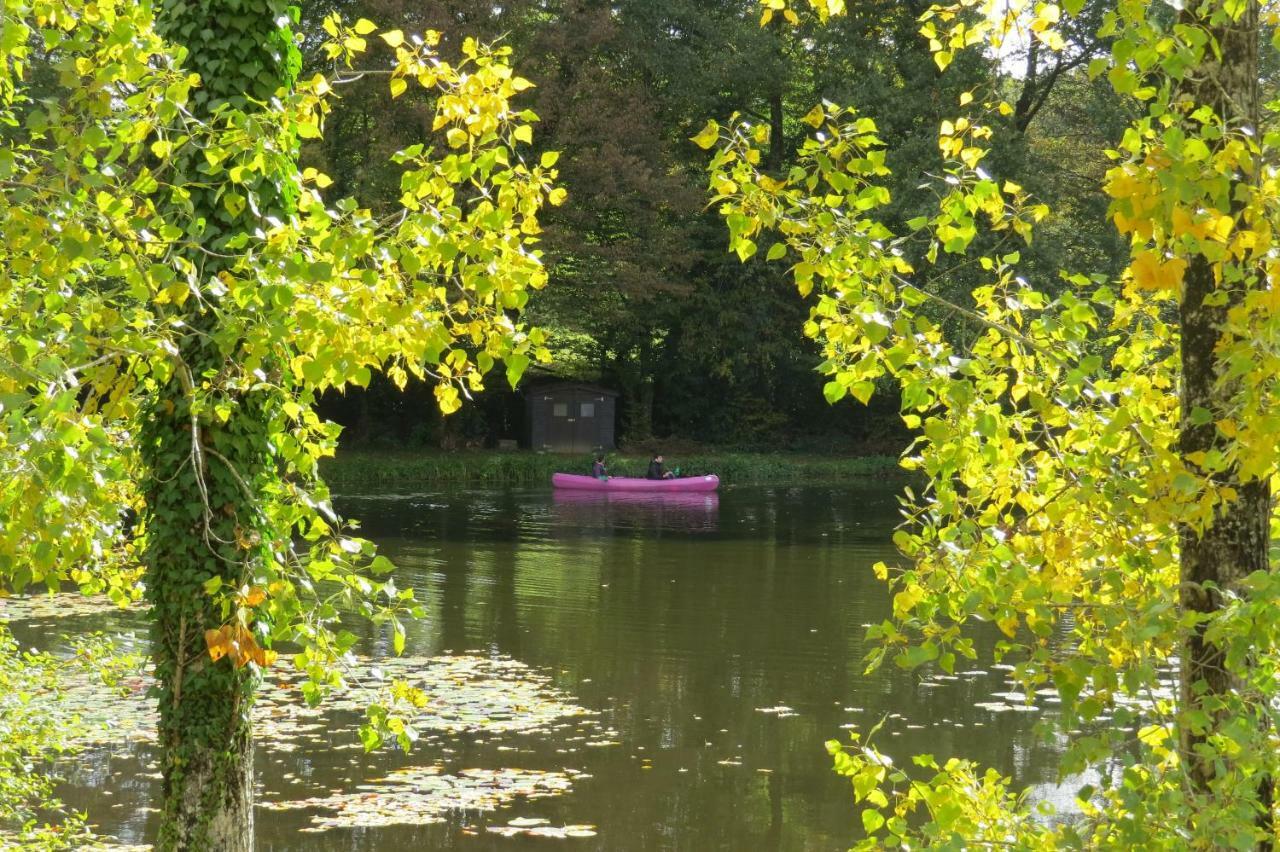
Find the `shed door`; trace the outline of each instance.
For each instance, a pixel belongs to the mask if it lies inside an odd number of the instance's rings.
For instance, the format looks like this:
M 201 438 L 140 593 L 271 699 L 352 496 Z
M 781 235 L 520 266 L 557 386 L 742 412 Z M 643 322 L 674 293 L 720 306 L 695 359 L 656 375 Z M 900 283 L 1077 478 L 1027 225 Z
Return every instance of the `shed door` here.
M 552 451 L 564 452 L 573 450 L 576 416 L 576 405 L 570 396 L 556 395 L 551 398 L 550 405 L 550 417 L 546 442 Z
M 596 396 L 579 394 L 574 398 L 573 409 L 576 415 L 574 419 L 573 444 L 573 452 L 591 452 L 598 445 L 598 418 L 600 414 L 600 401 Z

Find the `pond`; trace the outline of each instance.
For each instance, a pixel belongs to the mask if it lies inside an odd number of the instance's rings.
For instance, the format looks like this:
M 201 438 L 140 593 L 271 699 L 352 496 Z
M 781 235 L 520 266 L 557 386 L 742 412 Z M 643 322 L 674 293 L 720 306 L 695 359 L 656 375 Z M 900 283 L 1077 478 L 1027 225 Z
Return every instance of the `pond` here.
M 1010 774 L 1045 798 L 1066 799 L 1072 790 L 1054 786 L 1057 749 L 1032 732 L 1053 701 L 1022 707 L 1002 667 L 961 665 L 954 675 L 904 672 L 891 665 L 865 675 L 865 628 L 889 614 L 888 595 L 871 566 L 895 558 L 889 538 L 898 518 L 895 482 L 870 481 L 840 487 L 730 488 L 717 495 L 648 499 L 552 494 L 548 489 L 462 490 L 346 496 L 341 505 L 399 566 L 398 583 L 414 587 L 428 617 L 408 627 L 407 659 L 398 665 L 432 693 L 417 746 L 408 756 L 389 749 L 366 755 L 353 732 L 358 715 L 349 703 L 314 714 L 301 711 L 286 676 L 274 674 L 259 717 L 257 843 L 260 850 L 369 850 L 575 848 L 586 850 L 829 850 L 846 848 L 861 830 L 847 782 L 832 773 L 823 742 L 886 720 L 876 742 L 902 765 L 918 752 L 972 757 Z M 77 758 L 64 793 L 104 833 L 124 844 L 143 844 L 152 836 L 157 778 L 146 718 L 129 721 L 122 702 L 111 709 L 113 736 L 127 742 L 96 745 Z M 23 641 L 46 644 L 54 634 L 81 629 L 138 630 L 136 617 L 93 613 L 14 621 Z M 388 654 L 389 637 L 369 627 L 361 653 Z

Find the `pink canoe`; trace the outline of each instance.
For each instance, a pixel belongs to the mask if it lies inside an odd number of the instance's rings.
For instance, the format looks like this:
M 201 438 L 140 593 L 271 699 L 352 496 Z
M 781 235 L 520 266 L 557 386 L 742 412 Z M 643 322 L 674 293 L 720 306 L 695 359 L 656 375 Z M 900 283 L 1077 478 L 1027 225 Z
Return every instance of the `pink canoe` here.
M 596 491 L 637 491 L 667 493 L 710 492 L 718 489 L 719 479 L 714 475 L 657 480 L 638 478 L 612 477 L 604 481 L 590 476 L 556 473 L 552 476 L 552 483 L 554 488 Z

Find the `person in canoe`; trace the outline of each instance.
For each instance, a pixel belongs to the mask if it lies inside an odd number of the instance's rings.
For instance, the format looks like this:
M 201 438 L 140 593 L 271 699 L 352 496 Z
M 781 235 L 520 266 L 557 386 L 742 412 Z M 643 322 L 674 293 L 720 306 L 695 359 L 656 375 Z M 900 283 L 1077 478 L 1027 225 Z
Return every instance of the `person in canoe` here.
M 672 479 L 676 477 L 676 473 L 665 470 L 664 459 L 661 453 L 655 453 L 652 457 L 647 471 L 646 478 L 651 480 Z
M 607 481 L 609 477 L 605 463 L 605 456 L 598 453 L 592 466 L 592 471 L 591 476 L 602 481 Z

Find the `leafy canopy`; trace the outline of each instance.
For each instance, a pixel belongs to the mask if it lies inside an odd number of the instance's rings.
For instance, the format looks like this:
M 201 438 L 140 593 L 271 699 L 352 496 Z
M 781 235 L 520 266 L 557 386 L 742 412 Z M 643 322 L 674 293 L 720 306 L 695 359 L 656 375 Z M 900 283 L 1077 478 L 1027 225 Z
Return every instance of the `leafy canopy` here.
M 752 257 L 765 234 L 777 234 L 768 259 L 788 262 L 801 294 L 815 294 L 806 332 L 825 349 L 826 398 L 867 400 L 880 377 L 892 377 L 902 388 L 902 417 L 919 435 L 902 463 L 928 477 L 924 492 L 906 494 L 907 524 L 894 536 L 907 564 L 875 568 L 895 589 L 892 618 L 873 627 L 870 665 L 937 666 L 947 672 L 976 653 L 967 628 L 988 621 L 1003 634 L 996 655 L 1009 660 L 1025 693 L 1054 689 L 1063 703 L 1052 736 L 1064 741 L 1063 776 L 1093 770 L 1099 782 L 1078 792 L 1079 819 L 1048 821 L 999 774 L 962 759 L 915 758 L 916 769 L 899 769 L 865 737 L 830 745 L 839 772 L 851 778 L 870 850 L 889 842 L 936 847 L 1250 848 L 1267 838 L 1271 804 L 1263 792 L 1280 769 L 1272 720 L 1280 671 L 1277 575 L 1259 570 L 1223 592 L 1223 604 L 1209 613 L 1189 610 L 1180 598 L 1179 533 L 1204 531 L 1240 498 L 1238 483 L 1269 481 L 1276 473 L 1278 355 L 1276 231 L 1280 216 L 1276 131 L 1222 115 L 1187 92 L 1220 69 L 1216 33 L 1248 27 L 1257 5 L 1241 2 L 1194 2 L 1179 16 L 1157 5 L 1119 1 L 1107 13 L 1101 34 L 1113 40 L 1112 56 L 1092 67 L 1138 108 L 1106 175 L 1110 220 L 1130 241 L 1129 264 L 1119 279 L 1066 269 L 1059 294 L 1021 274 L 1022 252 L 1050 210 L 985 168 L 991 141 L 1012 106 L 966 93 L 937 136 L 948 166 L 933 182 L 937 207 L 895 233 L 876 214 L 889 203 L 885 154 L 874 121 L 833 103 L 816 106 L 806 119 L 813 129 L 796 165 L 779 175 L 761 168 L 769 130 L 736 117 L 725 127 L 712 122 L 692 141 L 715 150 L 709 184 L 739 257 Z M 1017 27 L 1056 50 L 1056 26 L 1082 3 L 964 1 L 931 7 L 920 22 L 942 69 L 965 47 L 1000 43 Z M 1217 287 L 1205 303 L 1231 306 L 1204 355 L 1222 365 L 1223 409 L 1182 408 L 1178 306 L 1192 265 L 1208 269 Z M 1238 688 L 1211 694 L 1196 682 L 1180 695 L 1169 687 L 1192 635 L 1215 646 Z M 937 295 L 948 274 L 976 267 L 984 279 L 965 303 Z M 1216 430 L 1212 450 L 1183 453 L 1179 445 L 1179 420 Z M 1196 759 L 1217 769 L 1206 785 L 1177 746 L 1191 738 Z M 945 333 L 943 321 L 959 316 L 977 336 L 965 345 Z
M 317 461 L 333 452 L 337 429 L 311 411 L 319 392 L 368 383 L 378 369 L 402 385 L 410 376 L 432 380 L 440 408 L 452 412 L 499 362 L 513 384 L 531 361 L 547 358 L 543 333 L 514 318 L 546 276 L 536 247 L 541 206 L 562 201 L 551 154 L 529 164 L 518 149 L 530 142 L 536 117 L 515 102 L 531 84 L 511 71 L 507 51 L 466 40 L 456 60 L 438 53 L 439 33 L 380 32 L 393 61 L 366 71 L 386 79 L 393 97 L 419 86 L 432 98 L 434 138 L 399 151 L 401 197 L 394 213 L 377 217 L 351 200 L 325 199 L 326 174 L 292 166 L 297 141 L 321 136 L 324 121 L 376 28 L 370 21 L 325 21 L 334 69 L 277 92 L 267 105 L 226 97 L 210 112 L 194 108 L 210 83 L 185 70 L 186 51 L 159 37 L 151 6 L 120 0 L 5 0 L 0 22 L 0 416 L 0 589 L 73 582 L 86 592 L 107 592 L 123 604 L 138 597 L 143 528 L 132 520 L 146 477 L 135 438 L 146 408 L 174 376 L 182 382 L 191 407 L 191 466 L 220 463 L 198 439 L 201 422 L 227 422 L 246 395 L 269 399 L 269 450 L 278 475 L 254 530 L 244 532 L 245 575 L 237 585 L 211 576 L 204 591 L 219 600 L 225 624 L 206 635 L 210 656 L 265 667 L 282 641 L 302 648 L 294 662 L 311 673 L 310 699 L 342 678 L 334 666 L 356 639 L 338 627 L 339 612 L 350 609 L 392 626 L 397 651 L 404 645 L 400 617 L 414 610 L 412 595 L 386 578 L 391 564 L 342 525 L 317 474 Z M 193 374 L 178 352 L 193 311 L 208 320 L 199 329 L 220 356 L 216 367 Z M 210 193 L 233 221 L 246 210 L 289 211 L 260 217 L 256 229 L 223 232 L 192 203 L 193 193 Z M 221 510 L 207 501 L 193 510 L 194 534 Z M 266 192 L 282 192 L 290 203 L 280 206 Z

